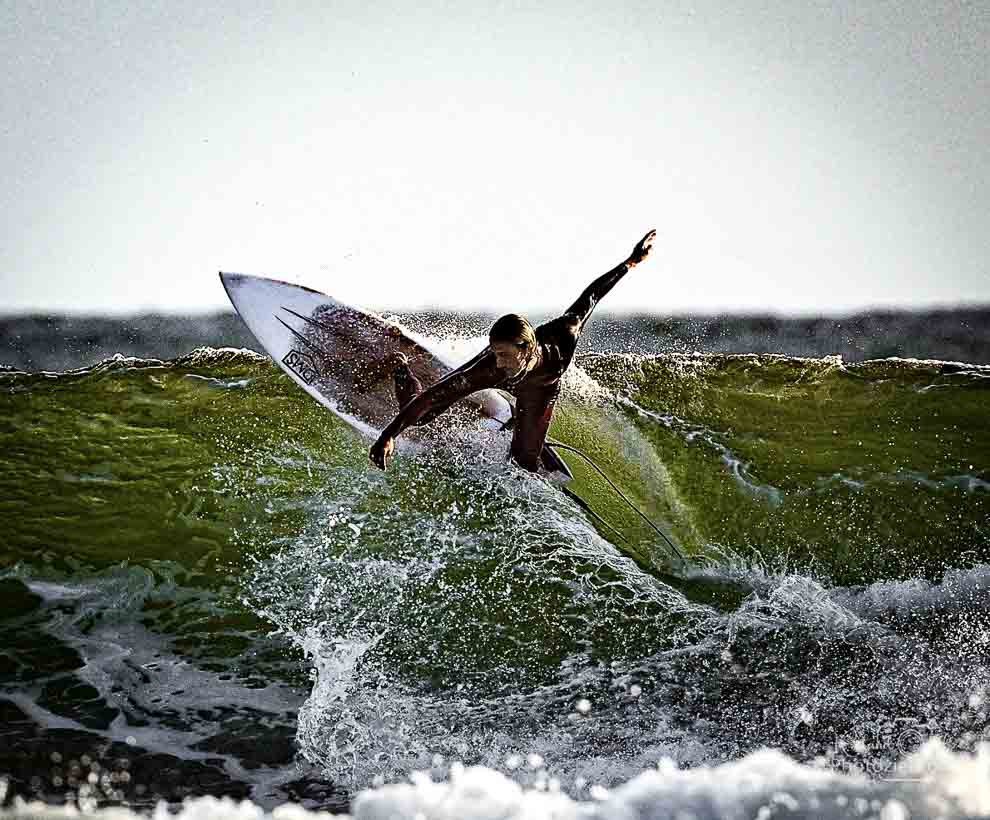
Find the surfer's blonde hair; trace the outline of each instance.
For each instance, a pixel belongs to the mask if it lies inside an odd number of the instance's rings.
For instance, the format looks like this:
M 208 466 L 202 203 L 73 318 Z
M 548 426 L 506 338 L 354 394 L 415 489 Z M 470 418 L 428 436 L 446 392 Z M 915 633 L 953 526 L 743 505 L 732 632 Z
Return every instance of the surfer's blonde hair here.
M 489 342 L 509 342 L 525 348 L 528 354 L 532 354 L 536 350 L 537 342 L 535 331 L 533 327 L 526 318 L 517 314 L 506 314 L 498 319 L 493 325 L 489 333 Z

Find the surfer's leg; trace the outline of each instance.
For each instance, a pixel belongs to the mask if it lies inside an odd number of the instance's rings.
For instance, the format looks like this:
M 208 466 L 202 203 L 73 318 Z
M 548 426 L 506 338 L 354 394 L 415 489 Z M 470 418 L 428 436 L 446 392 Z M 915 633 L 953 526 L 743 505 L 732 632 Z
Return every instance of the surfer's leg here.
M 515 421 L 510 452 L 513 459 L 522 467 L 532 472 L 538 472 L 557 394 L 559 390 L 559 383 L 550 386 L 533 389 L 518 395 L 514 415 Z

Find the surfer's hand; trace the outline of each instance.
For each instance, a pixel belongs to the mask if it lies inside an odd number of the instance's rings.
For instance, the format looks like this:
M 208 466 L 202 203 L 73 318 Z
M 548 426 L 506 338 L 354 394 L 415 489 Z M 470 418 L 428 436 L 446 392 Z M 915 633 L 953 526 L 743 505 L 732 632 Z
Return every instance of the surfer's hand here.
M 656 235 L 656 230 L 651 230 L 645 235 L 635 247 L 627 260 L 631 265 L 635 265 L 642 261 L 651 252 L 653 243 Z
M 383 471 L 387 469 L 388 459 L 393 455 L 395 447 L 395 439 L 390 437 L 383 436 L 378 439 L 372 447 L 369 454 L 370 460 Z

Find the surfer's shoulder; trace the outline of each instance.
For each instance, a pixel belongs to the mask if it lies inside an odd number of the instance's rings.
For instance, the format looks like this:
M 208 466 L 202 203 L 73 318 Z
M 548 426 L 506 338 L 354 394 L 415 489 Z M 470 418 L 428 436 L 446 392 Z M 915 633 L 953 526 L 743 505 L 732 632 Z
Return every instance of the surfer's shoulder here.
M 536 329 L 537 340 L 541 342 L 557 342 L 561 336 L 567 336 L 576 337 L 581 331 L 581 319 L 576 314 L 566 313 L 540 325 Z
M 580 334 L 580 322 L 578 318 L 570 314 L 564 314 L 539 326 L 536 330 L 537 341 L 541 349 L 542 368 L 544 372 L 561 375 L 568 365 L 576 347 L 577 339 Z

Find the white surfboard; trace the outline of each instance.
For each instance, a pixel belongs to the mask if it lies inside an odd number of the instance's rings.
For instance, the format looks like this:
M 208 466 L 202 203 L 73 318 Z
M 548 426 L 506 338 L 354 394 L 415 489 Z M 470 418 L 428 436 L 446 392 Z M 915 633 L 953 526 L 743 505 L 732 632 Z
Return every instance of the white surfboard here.
M 308 394 L 360 432 L 375 438 L 399 410 L 389 372 L 382 365 L 396 350 L 406 354 L 413 372 L 426 388 L 458 365 L 428 340 L 411 331 L 372 312 L 349 306 L 312 289 L 263 277 L 221 272 L 220 277 L 232 304 L 265 351 Z M 506 398 L 495 390 L 484 390 L 471 395 L 467 400 L 477 407 L 487 425 L 498 430 L 512 418 L 512 408 Z

